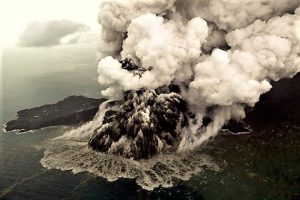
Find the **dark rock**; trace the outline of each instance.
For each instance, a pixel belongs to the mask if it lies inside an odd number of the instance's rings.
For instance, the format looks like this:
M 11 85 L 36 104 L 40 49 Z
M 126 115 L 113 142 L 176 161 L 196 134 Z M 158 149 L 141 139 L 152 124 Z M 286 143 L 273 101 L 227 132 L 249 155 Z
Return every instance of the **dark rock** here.
M 271 91 L 261 96 L 260 100 L 255 106 L 255 107 L 247 111 L 247 116 L 244 121 L 252 126 L 264 126 L 267 124 L 273 124 L 286 123 L 290 124 L 299 125 L 300 123 L 300 72 L 294 78 L 290 79 L 283 79 L 277 82 L 273 82 L 271 83 L 273 87 Z
M 71 125 L 78 124 L 84 122 L 90 121 L 94 116 L 97 112 L 100 104 L 107 100 L 105 99 L 95 99 L 89 98 L 82 96 L 70 96 L 54 104 L 49 104 L 34 108 L 22 110 L 17 112 L 17 119 L 12 121 L 8 122 L 5 127 L 6 131 L 10 131 L 17 130 L 21 132 L 38 129 L 46 127 L 62 125 Z

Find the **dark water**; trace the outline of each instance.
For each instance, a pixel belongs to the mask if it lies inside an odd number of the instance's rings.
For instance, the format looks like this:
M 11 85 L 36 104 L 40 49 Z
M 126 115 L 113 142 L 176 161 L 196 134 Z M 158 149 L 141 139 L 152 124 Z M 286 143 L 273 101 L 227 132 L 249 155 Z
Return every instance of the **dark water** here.
M 132 180 L 123 179 L 113 182 L 109 182 L 102 178 L 86 173 L 80 173 L 75 175 L 68 171 L 50 170 L 43 168 L 40 163 L 44 150 L 37 148 L 51 139 L 63 133 L 66 128 L 62 127 L 45 129 L 20 135 L 12 133 L 0 133 L 0 199 L 150 199 L 239 199 L 243 200 L 260 199 L 300 199 L 300 130 L 298 126 L 278 125 L 260 127 L 254 134 L 236 136 L 230 135 L 220 135 L 211 142 L 202 150 L 212 156 L 219 164 L 223 170 L 219 172 L 207 170 L 195 176 L 188 181 L 179 181 L 173 188 L 158 188 L 153 191 L 145 191 Z M 56 49 L 20 49 L 6 50 L 3 55 L 1 110 L 1 123 L 13 119 L 15 114 L 18 110 L 48 103 L 53 103 L 69 95 L 81 94 L 93 97 L 99 97 L 99 87 L 96 81 L 94 47 L 83 46 L 79 48 L 63 47 Z

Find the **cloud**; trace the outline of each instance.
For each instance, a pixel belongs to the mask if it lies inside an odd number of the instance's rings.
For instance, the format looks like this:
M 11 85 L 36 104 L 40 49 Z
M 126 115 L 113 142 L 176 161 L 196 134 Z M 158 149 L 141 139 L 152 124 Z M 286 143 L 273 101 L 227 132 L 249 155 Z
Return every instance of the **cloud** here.
M 25 29 L 21 35 L 19 39 L 19 45 L 26 47 L 37 47 L 52 46 L 61 44 L 62 39 L 72 35 L 78 35 L 77 39 L 73 38 L 74 39 L 69 41 L 73 43 L 77 42 L 79 37 L 80 33 L 88 31 L 88 27 L 80 23 L 75 22 L 67 20 L 53 20 L 44 22 L 37 21 L 31 22 Z

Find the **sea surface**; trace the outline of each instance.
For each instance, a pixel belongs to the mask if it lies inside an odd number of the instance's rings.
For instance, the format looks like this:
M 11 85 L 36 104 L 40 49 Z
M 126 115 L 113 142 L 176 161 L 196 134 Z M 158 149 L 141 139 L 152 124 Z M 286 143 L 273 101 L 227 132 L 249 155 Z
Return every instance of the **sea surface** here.
M 199 151 L 208 155 L 219 165 L 220 171 L 205 169 L 187 181 L 178 181 L 173 187 L 167 188 L 159 187 L 153 190 L 148 191 L 139 186 L 134 179 L 122 179 L 112 182 L 87 172 L 74 174 L 70 171 L 64 171 L 43 168 L 40 162 L 44 155 L 43 145 L 47 143 L 52 139 L 62 134 L 71 127 L 55 127 L 19 134 L 13 132 L 7 133 L 0 132 L 0 199 L 117 199 L 190 199 L 225 200 L 232 199 L 245 200 L 260 199 L 272 200 L 279 199 L 286 200 L 291 199 L 295 200 L 300 199 L 300 128 L 296 125 L 273 124 L 261 128 L 251 134 L 243 135 L 233 135 L 222 133 Z M 70 95 L 84 95 L 90 97 L 99 98 L 101 87 L 97 82 L 96 66 L 97 60 L 95 55 L 96 47 L 88 45 L 67 45 L 58 47 L 42 48 L 13 48 L 4 50 L 2 56 L 0 107 L 0 124 L 4 123 L 15 118 L 16 112 L 19 110 L 56 102 Z

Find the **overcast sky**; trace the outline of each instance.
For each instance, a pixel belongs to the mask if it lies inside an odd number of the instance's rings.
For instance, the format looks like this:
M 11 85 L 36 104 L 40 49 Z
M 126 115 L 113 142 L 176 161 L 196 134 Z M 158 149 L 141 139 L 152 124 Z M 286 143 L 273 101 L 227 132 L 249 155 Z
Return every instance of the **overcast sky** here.
M 92 31 L 98 31 L 99 27 L 97 23 L 97 16 L 99 8 L 99 4 L 100 0 L 0 0 L 0 11 L 1 33 L 1 41 L 0 46 L 14 46 L 18 41 L 21 35 L 29 24 L 32 22 L 37 21 L 45 22 L 53 20 L 65 20 L 72 21 L 76 23 L 80 23 L 87 26 L 91 28 Z

